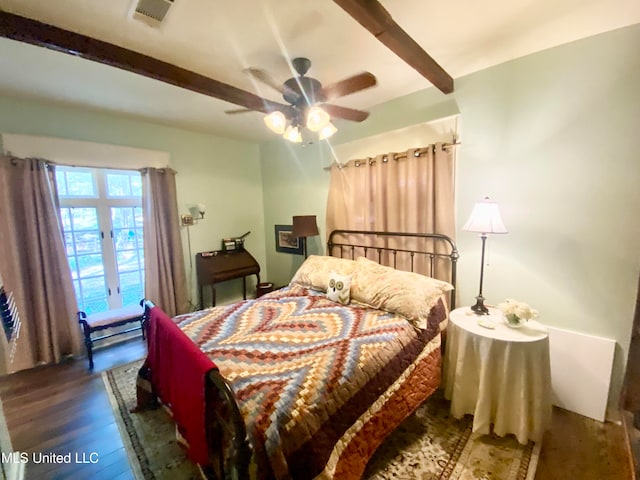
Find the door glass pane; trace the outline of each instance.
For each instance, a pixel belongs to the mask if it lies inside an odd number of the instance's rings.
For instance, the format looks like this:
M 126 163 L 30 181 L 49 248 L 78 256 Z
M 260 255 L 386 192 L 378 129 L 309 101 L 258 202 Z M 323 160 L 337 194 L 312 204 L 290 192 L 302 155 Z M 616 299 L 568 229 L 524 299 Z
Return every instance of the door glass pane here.
M 135 271 L 137 272 L 123 273 L 120 275 L 121 285 L 121 290 L 125 290 L 131 288 L 139 288 L 141 282 L 140 275 L 140 271 Z
M 74 231 L 85 230 L 92 230 L 99 231 L 99 227 L 97 213 L 97 208 L 70 208 L 71 220 L 71 226 Z
M 112 224 L 114 229 L 131 228 L 135 228 L 135 218 L 133 210 L 133 207 L 126 207 L 124 208 L 112 208 Z
M 69 258 L 75 254 L 75 249 L 73 239 L 73 235 L 72 231 L 66 232 L 68 231 L 65 231 L 64 236 L 65 243 L 66 253 Z
M 88 315 L 95 313 L 103 312 L 109 310 L 108 302 L 106 298 L 102 299 L 85 301 L 82 308 L 84 312 Z
M 72 255 L 68 257 L 68 260 L 71 271 L 72 279 L 74 280 L 78 279 L 77 262 L 77 261 L 76 257 Z
M 100 275 L 104 275 L 105 271 L 101 254 L 94 254 L 90 255 L 76 255 L 80 279 L 81 278 L 90 277 L 94 277 Z
M 60 209 L 64 231 L 65 247 L 78 304 L 78 308 L 88 314 L 94 313 L 108 309 L 108 296 L 102 252 L 102 239 L 98 224 L 97 208 L 81 207 L 83 208 L 64 207 Z
M 115 250 L 119 284 L 123 305 L 131 305 L 139 303 L 143 296 L 144 288 L 144 278 L 143 271 L 144 259 L 141 247 L 143 243 L 142 212 L 141 207 L 111 207 L 112 224 L 114 228 L 113 242 Z
M 101 236 L 99 232 L 93 231 L 81 231 L 74 234 L 75 246 L 76 251 L 78 254 L 97 253 L 101 253 Z
M 93 278 L 81 279 L 80 284 L 84 301 L 95 300 L 106 298 L 107 291 L 104 279 L 104 277 L 95 277 Z
M 116 255 L 117 255 L 118 272 L 138 271 L 140 268 L 137 252 L 136 250 L 128 250 L 124 251 L 118 251 Z
M 123 306 L 139 305 L 144 296 L 143 292 L 141 288 L 130 288 L 122 293 L 122 302 Z
M 143 230 L 140 228 L 135 231 L 137 242 L 137 246 L 138 248 L 142 248 L 144 247 L 143 236 Z

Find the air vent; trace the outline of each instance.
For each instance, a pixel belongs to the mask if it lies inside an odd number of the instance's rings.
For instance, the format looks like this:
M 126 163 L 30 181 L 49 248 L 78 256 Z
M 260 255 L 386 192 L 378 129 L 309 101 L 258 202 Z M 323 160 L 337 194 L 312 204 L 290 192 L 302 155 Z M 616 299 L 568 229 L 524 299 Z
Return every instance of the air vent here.
M 163 21 L 169 9 L 174 2 L 174 0 L 139 0 L 134 12 L 134 18 L 145 21 L 152 25 L 158 25 Z

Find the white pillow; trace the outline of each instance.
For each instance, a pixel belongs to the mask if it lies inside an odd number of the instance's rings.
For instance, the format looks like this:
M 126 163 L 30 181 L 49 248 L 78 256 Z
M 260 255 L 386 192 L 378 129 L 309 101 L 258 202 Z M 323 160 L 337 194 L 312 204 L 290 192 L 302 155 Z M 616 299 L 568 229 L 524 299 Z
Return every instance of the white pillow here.
M 310 255 L 298 269 L 290 283 L 299 285 L 319 291 L 326 292 L 328 288 L 329 275 L 333 272 L 342 275 L 351 275 L 355 269 L 356 263 L 354 260 L 328 256 L 324 256 Z
M 430 311 L 444 294 L 453 289 L 452 284 L 419 274 L 398 270 L 378 264 L 364 257 L 359 257 L 353 276 L 351 295 L 355 301 L 366 304 L 379 309 L 399 314 L 404 316 L 419 328 L 425 328 Z

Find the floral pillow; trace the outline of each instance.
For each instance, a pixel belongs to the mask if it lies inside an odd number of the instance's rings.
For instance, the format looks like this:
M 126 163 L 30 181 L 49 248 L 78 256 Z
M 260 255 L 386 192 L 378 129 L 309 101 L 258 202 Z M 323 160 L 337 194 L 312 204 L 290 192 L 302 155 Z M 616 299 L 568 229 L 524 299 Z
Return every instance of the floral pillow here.
M 333 301 L 345 305 L 350 304 L 350 293 L 351 275 L 340 275 L 334 272 L 332 272 L 329 278 L 328 287 L 326 293 L 328 298 Z
M 356 267 L 356 261 L 337 257 L 312 255 L 305 260 L 296 273 L 290 283 L 299 285 L 326 293 L 331 273 L 335 273 L 339 275 L 351 275 Z
M 425 328 L 431 310 L 443 294 L 453 289 L 451 284 L 429 277 L 415 273 L 398 270 L 378 264 L 364 257 L 359 257 L 356 262 L 356 267 L 352 277 L 351 292 L 352 299 L 379 309 L 400 314 L 406 318 L 419 328 Z

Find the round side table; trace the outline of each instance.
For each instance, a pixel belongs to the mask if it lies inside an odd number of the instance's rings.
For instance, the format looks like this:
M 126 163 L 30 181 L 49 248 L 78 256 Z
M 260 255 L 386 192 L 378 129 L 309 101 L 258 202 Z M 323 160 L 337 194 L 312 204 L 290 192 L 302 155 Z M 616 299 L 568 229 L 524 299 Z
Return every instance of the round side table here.
M 509 327 L 499 310 L 491 308 L 488 315 L 478 316 L 468 306 L 451 311 L 447 334 L 447 342 L 444 363 L 444 377 L 445 397 L 451 401 L 451 414 L 458 419 L 465 414 L 473 414 L 473 432 L 489 434 L 493 423 L 493 432 L 500 436 L 513 432 L 520 443 L 526 444 L 529 440 L 540 441 L 545 430 L 549 427 L 551 418 L 551 381 L 548 332 L 539 322 L 530 320 L 518 328 Z M 486 322 L 495 328 L 487 328 L 481 325 Z

